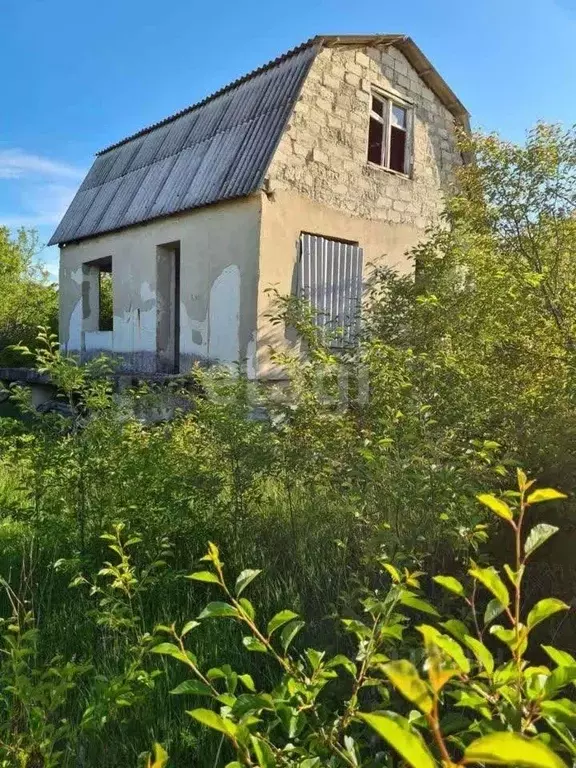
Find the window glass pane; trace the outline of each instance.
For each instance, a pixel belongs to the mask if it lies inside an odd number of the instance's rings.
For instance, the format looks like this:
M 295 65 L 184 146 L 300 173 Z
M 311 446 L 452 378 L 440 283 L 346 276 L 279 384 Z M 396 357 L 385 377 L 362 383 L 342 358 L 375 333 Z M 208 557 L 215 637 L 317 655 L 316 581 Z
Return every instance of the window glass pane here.
M 397 105 L 393 104 L 392 107 L 392 112 L 391 121 L 392 125 L 401 128 L 406 129 L 407 117 L 407 110 Z
M 382 123 L 371 117 L 369 127 L 368 154 L 368 161 L 382 165 L 383 135 L 383 131 L 384 127 Z
M 384 104 L 382 100 L 372 95 L 372 111 L 377 114 L 381 117 L 383 117 L 384 111 Z
M 404 173 L 405 169 L 406 143 L 406 132 L 403 130 L 393 126 L 391 129 L 390 138 L 390 168 L 393 170 Z

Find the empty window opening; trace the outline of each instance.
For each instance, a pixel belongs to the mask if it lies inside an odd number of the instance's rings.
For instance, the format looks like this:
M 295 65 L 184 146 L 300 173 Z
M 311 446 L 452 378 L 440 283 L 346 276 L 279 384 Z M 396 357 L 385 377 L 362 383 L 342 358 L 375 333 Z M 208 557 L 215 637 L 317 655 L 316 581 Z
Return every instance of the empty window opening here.
M 306 299 L 310 304 L 315 313 L 314 322 L 327 341 L 334 346 L 346 346 L 353 343 L 359 331 L 362 288 L 363 252 L 357 243 L 342 241 L 302 232 L 300 239 L 300 246 L 298 280 L 298 295 Z
M 99 267 L 99 308 L 98 329 L 101 331 L 113 331 L 113 288 L 112 265 L 111 257 L 109 258 L 107 264 Z
M 83 320 L 83 330 L 92 332 L 97 331 L 109 332 L 113 330 L 113 286 L 112 257 L 108 256 L 82 264 L 83 277 L 82 288 Z
M 378 95 L 372 94 L 369 126 L 368 147 L 368 161 L 386 168 L 405 174 L 409 174 L 409 135 L 410 113 L 408 108 L 388 98 Z

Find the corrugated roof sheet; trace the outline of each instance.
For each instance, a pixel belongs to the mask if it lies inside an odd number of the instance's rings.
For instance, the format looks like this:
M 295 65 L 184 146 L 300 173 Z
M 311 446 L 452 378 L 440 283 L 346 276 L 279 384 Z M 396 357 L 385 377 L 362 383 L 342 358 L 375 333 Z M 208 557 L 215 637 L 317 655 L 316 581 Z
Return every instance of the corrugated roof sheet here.
M 248 195 L 259 187 L 316 51 L 313 45 L 298 49 L 189 110 L 132 137 L 99 154 L 49 244 L 70 242 L 223 200 Z
M 456 96 L 412 40 L 404 35 L 360 35 L 356 36 L 318 36 L 229 85 L 195 105 L 139 132 L 100 152 L 50 241 L 50 245 L 78 240 L 219 201 L 247 195 L 259 188 L 312 61 L 322 46 L 395 45 L 401 50 L 422 78 L 461 123 L 468 127 L 468 113 Z

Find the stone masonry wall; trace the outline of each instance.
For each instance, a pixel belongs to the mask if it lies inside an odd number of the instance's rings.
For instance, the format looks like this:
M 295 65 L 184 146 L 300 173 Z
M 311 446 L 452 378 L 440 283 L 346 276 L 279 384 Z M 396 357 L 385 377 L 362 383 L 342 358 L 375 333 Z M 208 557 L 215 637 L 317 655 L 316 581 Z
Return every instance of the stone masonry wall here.
M 344 47 L 324 48 L 314 62 L 268 172 L 269 189 L 286 189 L 301 193 L 329 206 L 357 216 L 407 224 L 423 230 L 442 210 L 442 192 L 450 183 L 454 167 L 462 161 L 457 150 L 453 116 L 419 77 L 401 52 L 391 46 L 376 48 Z M 413 166 L 411 178 L 367 163 L 367 155 L 370 97 L 372 86 L 412 101 L 414 111 Z

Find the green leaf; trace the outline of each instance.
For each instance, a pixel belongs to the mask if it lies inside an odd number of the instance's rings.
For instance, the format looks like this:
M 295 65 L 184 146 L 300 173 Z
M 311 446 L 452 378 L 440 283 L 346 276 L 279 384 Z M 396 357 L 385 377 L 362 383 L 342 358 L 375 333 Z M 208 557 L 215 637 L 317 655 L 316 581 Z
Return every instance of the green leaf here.
M 509 506 L 502 500 L 490 494 L 481 494 L 477 496 L 478 501 L 488 508 L 498 516 L 508 521 L 513 519 L 513 513 Z
M 419 734 L 414 730 L 402 727 L 396 719 L 383 714 L 358 713 L 358 717 L 378 733 L 400 756 L 406 763 L 414 768 L 435 768 L 435 762 Z
M 446 621 L 439 624 L 445 629 L 454 637 L 458 640 L 462 642 L 468 634 L 468 627 L 461 621 L 457 619 L 449 619 Z
M 342 667 L 354 677 L 356 676 L 356 666 L 352 660 L 342 654 L 338 654 L 328 661 L 326 665 L 326 669 L 332 669 L 336 667 Z
M 237 596 L 240 596 L 242 592 L 261 572 L 261 570 L 247 569 L 241 572 L 236 581 L 235 587 Z
M 191 620 L 186 623 L 182 629 L 181 634 L 182 638 L 183 637 L 190 632 L 190 631 L 198 626 L 200 626 L 200 622 L 199 622 L 195 620 Z
M 542 701 L 540 704 L 540 708 L 544 715 L 551 716 L 560 721 L 572 727 L 576 726 L 576 704 L 568 699 L 556 699 L 558 700 L 546 701 Z
M 212 695 L 212 692 L 209 686 L 198 680 L 186 680 L 170 691 L 171 694 L 176 695 L 188 694 L 199 695 Z
M 408 700 L 417 706 L 423 713 L 428 714 L 432 711 L 433 705 L 433 700 L 426 683 L 422 680 L 413 664 L 407 660 L 396 660 L 383 665 L 381 668 L 395 688 Z
M 268 623 L 267 628 L 267 633 L 269 637 L 279 628 L 288 622 L 294 619 L 298 618 L 298 614 L 297 614 L 290 610 L 286 609 L 277 613 Z
M 221 602 L 210 602 L 204 609 L 198 618 L 200 619 L 220 617 L 238 617 L 238 613 L 235 608 L 227 603 Z
M 268 694 L 241 694 L 235 702 L 232 709 L 232 713 L 234 717 L 241 718 L 248 713 L 254 714 L 263 710 L 274 710 L 274 699 Z
M 462 671 L 467 674 L 470 670 L 470 663 L 458 642 L 447 635 L 440 632 L 434 627 L 427 625 L 422 625 L 416 628 L 423 636 L 427 645 L 431 643 L 435 645 L 451 658 Z
M 304 626 L 304 622 L 300 621 L 292 621 L 284 627 L 281 633 L 281 644 L 285 653 L 288 649 L 291 643 L 296 636 Z
M 438 611 L 426 601 L 414 595 L 413 593 L 404 590 L 400 593 L 399 600 L 400 602 L 408 607 L 415 609 L 428 614 L 438 617 L 439 615 Z
M 566 495 L 552 488 L 544 488 L 536 490 L 527 497 L 527 503 L 531 505 L 532 504 L 548 501 L 568 498 Z
M 517 467 L 517 473 L 518 485 L 520 489 L 524 489 L 528 481 L 527 476 L 523 470 L 521 468 Z
M 464 638 L 465 644 L 470 648 L 478 662 L 489 674 L 492 674 L 494 670 L 494 659 L 488 648 L 479 640 L 470 636 Z
M 567 666 L 563 665 L 556 668 L 549 676 L 545 685 L 545 689 L 548 697 L 552 697 L 559 690 L 569 684 L 576 682 L 576 666 Z
M 186 576 L 187 579 L 192 580 L 209 583 L 213 583 L 220 584 L 219 578 L 214 573 L 207 571 L 201 571 L 190 574 Z
M 256 652 L 268 653 L 266 646 L 259 640 L 255 637 L 250 635 L 243 637 L 242 642 L 244 646 L 248 651 Z
M 565 763 L 547 746 L 543 742 L 510 732 L 499 732 L 484 736 L 471 743 L 465 750 L 464 757 L 466 762 L 479 763 L 494 765 L 518 766 L 522 768 L 566 768 Z
M 455 578 L 450 576 L 435 576 L 432 580 L 449 591 L 461 597 L 465 597 L 465 593 L 463 585 Z
M 527 618 L 527 623 L 528 629 L 532 629 L 540 623 L 551 616 L 560 611 L 569 610 L 569 606 L 562 601 L 555 598 L 546 598 L 539 601 L 530 611 Z
M 202 562 L 212 562 L 217 563 L 221 565 L 219 557 L 219 548 L 213 543 L 209 541 L 208 552 L 204 557 L 199 560 Z
M 170 656 L 186 663 L 189 663 L 190 659 L 187 655 L 183 653 L 179 647 L 172 643 L 165 642 L 157 645 L 150 649 L 150 652 L 162 655 Z
M 559 666 L 572 666 L 576 667 L 576 659 L 568 652 L 557 649 L 552 646 L 542 645 L 542 648 L 552 660 Z
M 389 574 L 391 578 L 394 583 L 399 583 L 401 580 L 400 574 L 396 567 L 389 563 L 382 563 L 383 567 Z
M 510 601 L 508 590 L 504 583 L 501 579 L 495 568 L 491 566 L 487 568 L 474 567 L 469 570 L 469 574 L 483 585 L 487 590 L 491 592 L 498 602 L 504 606 L 508 606 Z
M 487 605 L 484 615 L 484 626 L 490 623 L 496 618 L 505 610 L 505 606 L 503 606 L 497 599 L 491 599 Z
M 264 741 L 254 736 L 250 737 L 252 744 L 253 750 L 260 768 L 276 768 L 276 760 L 274 754 L 268 744 Z
M 251 692 L 255 692 L 256 689 L 252 676 L 246 673 L 247 674 L 242 674 L 237 677 L 243 684 L 245 688 Z
M 546 523 L 540 523 L 533 527 L 527 537 L 525 543 L 525 554 L 529 555 L 533 552 L 559 530 L 557 527 Z
M 488 720 L 492 720 L 492 714 L 485 698 L 482 697 L 468 689 L 469 690 L 455 690 L 451 695 L 456 701 L 455 707 L 470 709 L 478 713 L 484 718 Z
M 526 649 L 528 632 L 527 628 L 520 624 L 518 634 L 516 632 L 514 628 L 505 628 L 499 625 L 493 625 L 490 629 L 490 633 L 508 646 L 513 653 L 519 650 L 522 655 Z
M 508 564 L 504 564 L 503 568 L 507 575 L 512 585 L 516 587 L 520 582 L 524 572 L 525 566 L 521 565 L 518 571 L 514 571 Z
M 220 715 L 209 709 L 200 708 L 191 711 L 187 711 L 187 714 L 202 724 L 210 728 L 225 734 L 228 737 L 233 736 L 236 730 L 236 726 L 230 721 L 224 720 Z
M 242 608 L 249 618 L 253 621 L 255 618 L 255 610 L 251 602 L 247 598 L 241 597 L 238 601 Z
M 313 672 L 316 672 L 320 666 L 326 652 L 321 652 L 314 649 L 310 648 L 305 651 L 305 654 L 309 662 Z
M 153 746 L 153 759 L 148 761 L 148 768 L 163 768 L 167 765 L 168 759 L 168 754 L 160 744 L 156 743 Z

